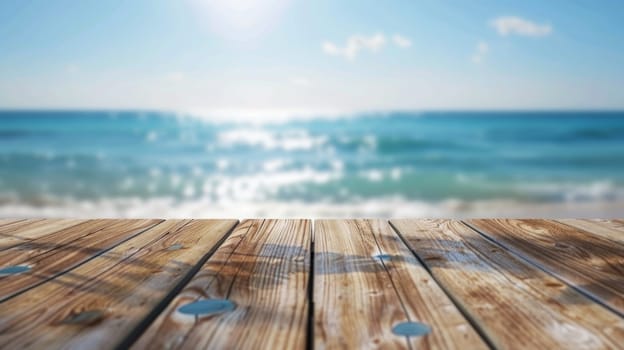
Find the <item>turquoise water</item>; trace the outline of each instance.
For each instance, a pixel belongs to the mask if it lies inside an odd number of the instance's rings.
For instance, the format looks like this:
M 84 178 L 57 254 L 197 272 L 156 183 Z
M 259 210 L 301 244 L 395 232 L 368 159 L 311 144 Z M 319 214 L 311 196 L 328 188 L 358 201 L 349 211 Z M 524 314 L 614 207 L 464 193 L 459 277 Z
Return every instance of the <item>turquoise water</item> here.
M 216 122 L 181 114 L 150 112 L 124 112 L 2 111 L 0 120 L 0 214 L 45 213 L 48 208 L 62 207 L 69 215 L 74 210 L 106 204 L 116 209 L 110 215 L 140 207 L 146 210 L 136 212 L 145 216 L 163 214 L 151 203 L 161 201 L 187 208 L 200 205 L 204 208 L 261 204 L 318 203 L 358 206 L 364 203 L 396 201 L 434 205 L 451 200 L 463 203 L 504 200 L 520 203 L 549 203 L 620 202 L 624 197 L 624 112 L 441 112 L 368 114 L 274 122 Z

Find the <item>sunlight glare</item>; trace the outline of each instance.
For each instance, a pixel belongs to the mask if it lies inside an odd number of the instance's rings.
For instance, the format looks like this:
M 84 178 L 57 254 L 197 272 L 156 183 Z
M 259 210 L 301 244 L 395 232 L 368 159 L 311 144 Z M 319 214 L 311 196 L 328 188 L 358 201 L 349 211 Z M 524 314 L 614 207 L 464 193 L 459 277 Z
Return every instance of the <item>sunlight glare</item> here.
M 205 21 L 207 19 L 211 31 L 221 36 L 232 40 L 241 41 L 246 41 L 255 39 L 270 31 L 276 23 L 288 4 L 290 0 L 195 0 L 200 9 L 200 13 Z

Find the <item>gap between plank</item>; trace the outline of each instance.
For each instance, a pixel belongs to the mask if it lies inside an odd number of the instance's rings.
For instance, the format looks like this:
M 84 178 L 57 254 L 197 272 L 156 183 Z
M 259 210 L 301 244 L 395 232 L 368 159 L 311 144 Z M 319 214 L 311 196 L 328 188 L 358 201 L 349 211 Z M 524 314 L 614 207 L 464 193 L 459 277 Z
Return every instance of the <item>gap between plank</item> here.
M 98 219 L 86 219 L 88 220 L 83 220 L 73 225 L 68 226 L 64 228 L 57 229 L 37 238 L 19 243 L 12 246 L 8 246 L 3 248 L 0 248 L 0 252 L 11 250 L 24 245 L 28 246 L 29 244 L 36 243 L 38 239 L 42 239 L 50 235 L 57 234 L 63 231 L 72 229 L 76 227 L 87 223 L 91 221 L 95 221 Z M 94 231 L 78 237 L 70 241 L 68 241 L 66 245 L 70 245 L 83 238 L 93 235 L 97 234 L 101 231 L 107 229 L 107 227 L 102 227 Z M 58 248 L 55 248 L 50 250 L 44 251 L 30 257 L 32 259 L 48 254 Z M 165 221 L 164 219 L 160 219 L 161 221 L 146 229 L 136 234 L 139 234 L 146 231 Z M 33 222 L 36 223 L 41 221 L 45 221 L 48 219 L 42 219 L 39 221 Z M 115 220 L 115 222 L 124 220 Z
M 379 259 L 392 285 L 396 295 L 399 301 L 404 312 L 405 316 L 408 321 L 412 321 L 409 316 L 409 314 L 402 298 L 397 288 L 394 280 L 384 260 L 385 259 Z M 372 220 L 365 220 L 370 230 L 370 232 L 377 247 L 378 254 L 380 255 L 385 253 L 381 248 L 381 247 L 374 232 L 374 228 L 371 224 Z M 409 350 L 413 349 L 410 341 L 409 336 L 405 336 L 405 340 Z M 406 243 L 402 241 L 400 242 L 407 247 Z M 360 227 L 356 220 L 356 226 Z
M 92 255 L 76 265 L 69 268 L 46 278 L 42 278 L 40 282 L 36 283 L 25 289 L 17 292 L 0 300 L 0 303 L 3 303 L 13 298 L 33 289 L 49 281 L 57 278 L 67 273 L 72 271 L 77 268 L 106 253 L 121 244 L 143 233 L 156 227 L 167 220 L 161 219 L 161 221 L 138 232 L 120 241 L 115 245 L 102 250 L 96 254 Z M 106 229 L 106 226 L 89 234 L 88 235 L 96 234 L 102 230 Z M 68 244 L 72 243 L 85 236 L 81 236 L 72 241 L 68 242 Z M 44 254 L 47 252 L 45 252 L 32 256 L 35 258 Z
M 505 245 L 496 240 L 469 223 L 463 220 L 459 220 L 465 225 L 483 237 L 497 246 L 503 249 L 510 254 L 518 258 L 531 266 L 536 268 L 550 276 L 560 281 L 565 285 L 580 293 L 582 295 L 586 297 L 590 300 L 600 305 L 619 316 L 624 318 L 624 313 L 617 310 L 606 304 L 598 298 L 594 296 L 573 284 L 547 270 L 545 267 L 541 266 L 527 257 L 510 249 Z
M 307 294 L 308 304 L 308 315 L 306 335 L 306 350 L 314 350 L 314 289 L 314 268 L 315 252 L 314 248 L 315 244 L 314 234 L 315 230 L 315 220 L 310 220 L 310 258 L 308 284 Z
M 0 227 L 2 227 L 18 223 L 26 221 L 28 219 L 16 219 L 15 221 L 11 221 L 1 224 L 0 223 Z
M 478 323 L 453 295 L 446 288 L 433 274 L 429 267 L 411 247 L 410 245 L 400 232 L 397 227 L 394 226 L 391 221 L 387 221 L 397 235 L 401 240 L 408 248 L 424 268 L 430 276 L 435 283 L 439 286 L 444 293 L 451 301 L 486 344 L 490 349 L 496 349 L 496 348 L 483 329 L 479 325 Z
M 170 303 L 183 289 L 199 271 L 201 268 L 231 234 L 240 223 L 240 220 L 236 220 L 236 222 L 215 244 L 187 273 L 170 291 L 134 328 L 115 348 L 119 350 L 124 349 L 129 349 L 151 324 L 167 307 Z
M 239 276 L 239 274 L 243 268 L 243 264 L 240 265 L 236 271 L 235 275 L 233 277 L 231 282 L 225 295 L 225 299 L 229 299 L 234 285 L 236 281 Z M 231 256 L 235 254 L 238 248 L 242 243 L 244 241 L 249 240 L 248 235 L 249 237 L 249 232 L 251 228 L 251 225 L 246 232 L 244 237 L 240 240 L 230 254 L 228 258 L 227 262 Z M 262 232 L 262 229 L 267 221 L 268 220 L 263 218 L 259 228 L 253 233 Z
M 248 239 L 249 233 L 253 225 L 250 225 L 245 232 L 244 236 L 239 240 L 230 252 L 222 265 L 216 275 L 219 275 L 226 264 L 230 262 L 230 258 L 235 254 L 238 248 L 244 240 Z M 236 224 L 226 236 L 223 241 L 218 243 L 214 251 L 204 262 L 200 264 L 198 269 L 176 294 L 179 294 L 192 279 L 194 276 L 203 266 L 208 260 L 231 234 L 240 224 Z M 232 279 L 232 281 L 228 288 L 224 299 L 228 300 L 236 278 L 242 267 L 241 265 L 237 270 L 235 275 Z M 250 222 L 254 220 L 261 221 L 260 225 L 255 232 L 259 232 L 267 221 L 267 219 L 251 219 Z M 184 348 L 185 343 L 188 338 L 188 333 L 184 335 L 184 340 L 179 344 L 178 348 Z M 207 290 L 216 279 L 212 279 L 204 288 Z M 199 319 L 200 315 L 195 315 L 195 323 L 197 323 Z M 209 337 L 212 338 L 217 330 L 215 328 Z M 163 310 L 169 305 L 165 305 Z M 175 298 L 175 294 L 171 299 Z M 159 315 L 156 315 L 155 319 Z

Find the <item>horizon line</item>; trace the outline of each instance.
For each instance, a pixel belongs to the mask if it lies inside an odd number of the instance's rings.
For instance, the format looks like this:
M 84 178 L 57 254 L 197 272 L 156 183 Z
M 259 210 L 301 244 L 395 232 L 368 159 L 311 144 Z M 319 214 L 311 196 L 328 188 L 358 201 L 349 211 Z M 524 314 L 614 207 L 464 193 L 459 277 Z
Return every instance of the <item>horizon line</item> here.
M 238 109 L 211 109 L 155 108 L 137 107 L 125 108 L 103 107 L 4 107 L 0 106 L 0 112 L 114 112 L 121 113 L 125 112 L 170 113 L 191 115 L 196 114 L 212 113 L 257 114 L 274 113 L 296 115 L 307 115 L 314 114 L 318 115 L 329 114 L 336 115 L 359 114 L 407 113 L 450 112 L 512 112 L 533 113 L 556 112 L 570 112 L 574 113 L 579 112 L 624 112 L 624 107 L 614 108 L 568 108 L 562 107 L 540 108 L 379 108 L 344 110 L 283 109 L 252 108 Z

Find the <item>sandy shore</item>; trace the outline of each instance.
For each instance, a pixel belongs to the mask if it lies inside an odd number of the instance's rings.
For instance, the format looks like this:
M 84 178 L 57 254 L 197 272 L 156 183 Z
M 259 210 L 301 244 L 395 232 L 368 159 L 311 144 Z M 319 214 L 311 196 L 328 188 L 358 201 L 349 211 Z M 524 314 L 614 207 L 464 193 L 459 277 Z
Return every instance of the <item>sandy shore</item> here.
M 448 200 L 435 203 L 408 201 L 397 198 L 389 198 L 384 200 L 364 201 L 349 203 L 264 202 L 249 202 L 213 203 L 203 200 L 179 202 L 169 199 L 163 198 L 146 200 L 138 199 L 110 199 L 98 201 L 60 202 L 53 205 L 26 205 L 18 203 L 5 203 L 0 206 L 0 217 L 6 218 L 11 217 L 67 217 L 88 218 L 99 217 L 122 218 L 156 217 L 167 218 L 201 218 L 294 217 L 317 218 L 348 217 L 381 217 L 385 218 L 408 217 L 439 217 L 456 218 L 479 217 L 529 217 L 552 218 L 572 217 L 581 218 L 603 218 L 624 217 L 624 201 L 599 201 L 548 203 L 530 203 L 507 200 L 497 200 L 466 202 L 457 200 Z

